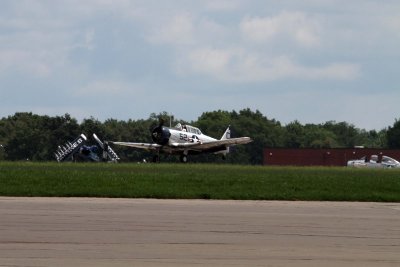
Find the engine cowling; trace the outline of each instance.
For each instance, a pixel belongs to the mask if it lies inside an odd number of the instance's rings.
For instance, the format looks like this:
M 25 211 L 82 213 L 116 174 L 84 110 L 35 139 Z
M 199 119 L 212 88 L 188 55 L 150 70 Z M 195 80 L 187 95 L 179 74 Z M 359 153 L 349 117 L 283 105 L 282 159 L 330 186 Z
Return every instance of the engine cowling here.
M 155 127 L 152 132 L 152 140 L 156 143 L 160 145 L 166 145 L 168 142 L 171 135 L 171 134 L 168 128 L 167 128 L 160 125 L 156 127 Z

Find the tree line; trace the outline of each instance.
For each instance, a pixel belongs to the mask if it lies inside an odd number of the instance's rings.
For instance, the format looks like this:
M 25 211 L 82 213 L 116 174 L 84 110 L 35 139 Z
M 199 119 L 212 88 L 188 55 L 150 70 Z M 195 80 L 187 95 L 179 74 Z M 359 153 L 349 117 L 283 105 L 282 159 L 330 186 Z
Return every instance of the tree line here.
M 244 109 L 239 111 L 226 111 L 222 110 L 205 112 L 195 121 L 185 121 L 172 117 L 166 111 L 159 114 L 152 113 L 147 119 L 131 120 L 126 121 L 113 119 L 108 119 L 102 122 L 92 117 L 85 119 L 80 123 L 68 114 L 61 116 L 53 116 L 39 115 L 28 112 L 19 112 L 7 117 L 3 117 L 0 121 L 0 160 L 6 160 L 15 161 L 19 160 L 50 161 L 55 160 L 54 153 L 58 146 L 74 139 L 82 133 L 89 137 L 88 144 L 96 144 L 90 137 L 94 132 L 103 140 L 145 142 L 152 142 L 150 132 L 158 123 L 160 118 L 173 126 L 177 123 L 187 123 L 200 128 L 203 133 L 216 138 L 220 138 L 228 125 L 231 125 L 232 137 L 247 136 L 251 137 L 254 141 L 246 145 L 236 146 L 226 160 L 230 163 L 253 164 L 263 164 L 263 148 L 268 147 L 297 148 L 345 148 L 357 146 L 362 146 L 370 148 L 400 148 L 400 121 L 396 120 L 393 126 L 378 131 L 374 130 L 366 131 L 346 122 L 329 121 L 321 124 L 302 124 L 296 120 L 284 126 L 278 121 L 267 117 L 257 110 Z M 141 150 L 126 147 L 112 146 L 123 161 L 138 161 L 151 158 L 152 154 Z M 207 154 L 190 157 L 194 162 L 222 162 L 222 158 Z M 167 155 L 161 160 L 169 162 L 178 161 L 176 157 Z

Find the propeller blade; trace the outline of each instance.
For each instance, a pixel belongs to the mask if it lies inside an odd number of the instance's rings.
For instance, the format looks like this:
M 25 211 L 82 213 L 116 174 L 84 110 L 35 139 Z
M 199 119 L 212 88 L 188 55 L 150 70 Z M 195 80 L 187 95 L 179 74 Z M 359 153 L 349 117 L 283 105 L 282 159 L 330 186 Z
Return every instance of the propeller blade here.
M 159 120 L 159 127 L 165 126 L 164 125 L 165 122 L 164 119 L 160 117 Z

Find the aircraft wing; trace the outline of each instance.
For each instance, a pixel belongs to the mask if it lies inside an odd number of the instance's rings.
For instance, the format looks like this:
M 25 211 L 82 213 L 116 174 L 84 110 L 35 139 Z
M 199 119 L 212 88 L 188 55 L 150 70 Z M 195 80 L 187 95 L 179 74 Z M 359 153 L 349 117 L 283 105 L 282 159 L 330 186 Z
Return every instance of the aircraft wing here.
M 75 153 L 79 151 L 79 150 L 85 143 L 87 139 L 87 137 L 83 134 L 82 133 L 79 137 L 74 140 L 75 141 L 65 143 L 65 145 L 61 146 L 63 147 L 59 146 L 55 154 L 55 156 L 58 162 L 60 162 L 72 157 Z
M 142 143 L 124 142 L 111 142 L 111 143 L 116 145 L 132 147 L 142 149 L 151 151 L 159 149 L 159 148 L 163 146 L 153 143 Z
M 107 142 L 103 143 L 98 137 L 94 132 L 92 136 L 101 148 L 103 151 L 103 159 L 106 160 L 107 160 L 108 157 L 111 161 L 117 162 L 116 161 L 120 160 L 120 159 L 113 149 L 109 146 Z
M 248 137 L 241 137 L 239 138 L 233 138 L 222 140 L 217 140 L 208 142 L 200 143 L 172 143 L 170 146 L 171 149 L 184 149 L 200 151 L 205 150 L 211 149 L 215 147 L 226 146 L 231 146 L 241 144 L 246 144 L 252 142 L 252 139 Z M 146 150 L 153 151 L 162 148 L 166 149 L 166 147 L 158 144 L 152 143 L 145 143 L 123 142 L 109 142 L 116 145 L 132 147 Z
M 180 148 L 185 148 L 189 150 L 195 150 L 199 151 L 211 149 L 215 147 L 226 146 L 230 146 L 242 144 L 246 144 L 252 142 L 252 139 L 248 137 L 241 137 L 239 138 L 233 138 L 222 140 L 217 140 L 208 142 L 200 143 L 178 143 L 172 144 L 173 147 Z

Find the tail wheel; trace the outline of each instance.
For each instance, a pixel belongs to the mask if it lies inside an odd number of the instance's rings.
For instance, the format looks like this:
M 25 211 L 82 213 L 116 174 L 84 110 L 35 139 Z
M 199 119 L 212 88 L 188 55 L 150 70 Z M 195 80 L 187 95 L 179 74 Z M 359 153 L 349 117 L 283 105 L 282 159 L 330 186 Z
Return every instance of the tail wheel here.
M 187 155 L 181 155 L 180 157 L 180 161 L 183 163 L 187 163 L 188 161 Z

